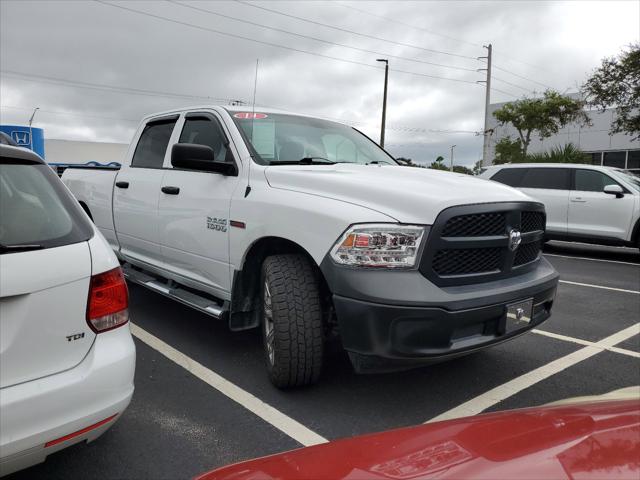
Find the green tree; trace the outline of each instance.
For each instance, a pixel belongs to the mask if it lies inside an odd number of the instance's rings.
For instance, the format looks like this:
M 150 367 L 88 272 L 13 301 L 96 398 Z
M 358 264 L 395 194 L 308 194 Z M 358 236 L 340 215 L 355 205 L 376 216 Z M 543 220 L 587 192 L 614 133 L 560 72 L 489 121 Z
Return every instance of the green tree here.
M 536 132 L 540 139 L 547 138 L 555 134 L 566 125 L 573 122 L 578 122 L 585 125 L 589 123 L 589 119 L 583 109 L 585 102 L 580 100 L 576 100 L 552 90 L 546 90 L 541 98 L 527 98 L 507 103 L 499 109 L 493 112 L 494 117 L 498 120 L 499 125 L 512 124 L 517 131 L 520 139 L 522 155 L 526 155 L 531 139 L 532 134 Z
M 591 157 L 587 154 L 583 152 L 577 147 L 571 143 L 561 146 L 555 147 L 548 151 L 541 153 L 527 155 L 526 162 L 539 163 L 591 163 Z
M 615 107 L 617 115 L 611 126 L 610 134 L 621 133 L 632 135 L 634 140 L 640 139 L 640 42 L 631 45 L 616 58 L 605 58 L 600 66 L 592 74 L 582 87 L 582 91 L 587 100 L 588 104 L 602 111 L 609 107 Z
M 454 165 L 453 168 L 453 172 L 465 174 L 469 175 L 473 175 L 473 171 L 469 168 L 465 166 L 461 165 Z
M 432 169 L 443 170 L 448 171 L 449 169 L 444 163 L 444 157 L 440 156 L 438 156 L 435 160 L 435 161 L 431 163 L 428 167 L 428 168 Z
M 475 162 L 472 172 L 473 175 L 478 175 L 483 172 L 483 167 L 482 160 L 478 160 L 480 161 Z
M 496 143 L 495 148 L 495 156 L 492 164 L 519 163 L 526 161 L 526 157 L 523 153 L 522 143 L 520 139 L 513 140 L 509 137 L 505 137 Z

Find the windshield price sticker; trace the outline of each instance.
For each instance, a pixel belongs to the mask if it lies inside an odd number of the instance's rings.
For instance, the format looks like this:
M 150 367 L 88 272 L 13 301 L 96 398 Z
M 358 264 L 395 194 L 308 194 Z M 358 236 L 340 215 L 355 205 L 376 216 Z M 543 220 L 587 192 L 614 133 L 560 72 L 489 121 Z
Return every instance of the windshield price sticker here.
M 241 119 L 264 119 L 268 117 L 268 115 L 263 113 L 241 112 L 237 113 L 236 112 L 233 116 L 236 118 Z

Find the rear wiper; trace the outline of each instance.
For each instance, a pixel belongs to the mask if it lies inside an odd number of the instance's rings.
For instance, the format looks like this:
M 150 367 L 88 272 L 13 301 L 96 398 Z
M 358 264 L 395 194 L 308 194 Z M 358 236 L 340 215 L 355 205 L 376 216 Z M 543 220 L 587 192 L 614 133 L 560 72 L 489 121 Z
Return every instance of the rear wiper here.
M 0 244 L 0 254 L 3 253 L 14 252 L 27 251 L 43 249 L 44 247 L 38 244 L 26 244 L 8 245 Z
M 270 165 L 279 165 L 296 164 L 305 165 L 312 164 L 316 164 L 331 165 L 337 163 L 331 160 L 321 157 L 305 157 L 299 160 L 270 161 Z

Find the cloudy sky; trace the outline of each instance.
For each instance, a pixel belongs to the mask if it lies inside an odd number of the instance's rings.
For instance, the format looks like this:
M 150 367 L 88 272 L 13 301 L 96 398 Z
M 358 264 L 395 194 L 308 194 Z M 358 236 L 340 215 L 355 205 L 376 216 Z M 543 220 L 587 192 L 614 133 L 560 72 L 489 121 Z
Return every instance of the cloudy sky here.
M 492 102 L 507 101 L 552 87 L 562 92 L 574 92 L 603 57 L 617 55 L 627 44 L 640 40 L 640 0 L 587 2 L 515 1 L 490 2 L 470 1 L 191 1 L 0 0 L 0 123 L 26 124 L 35 106 L 40 108 L 33 125 L 44 129 L 48 138 L 107 141 L 128 143 L 141 116 L 179 106 L 252 100 L 256 59 L 260 60 L 256 104 L 341 120 L 356 126 L 377 140 L 379 134 L 384 72 L 376 58 L 388 58 L 390 66 L 386 142 L 389 152 L 425 163 L 442 154 L 448 159 L 450 145 L 456 144 L 456 163 L 470 165 L 482 156 L 482 138 L 474 133 L 483 128 L 484 99 L 482 63 L 475 58 L 486 54 L 482 44 L 492 43 L 495 57 Z

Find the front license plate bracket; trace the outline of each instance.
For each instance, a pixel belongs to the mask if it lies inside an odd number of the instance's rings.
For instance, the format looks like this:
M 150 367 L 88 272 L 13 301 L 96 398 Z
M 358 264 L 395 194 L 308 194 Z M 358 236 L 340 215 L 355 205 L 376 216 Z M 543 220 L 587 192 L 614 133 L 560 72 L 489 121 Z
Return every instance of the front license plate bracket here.
M 528 327 L 531 323 L 533 310 L 533 298 L 528 299 L 512 303 L 506 305 L 505 326 L 505 333 L 508 333 Z

